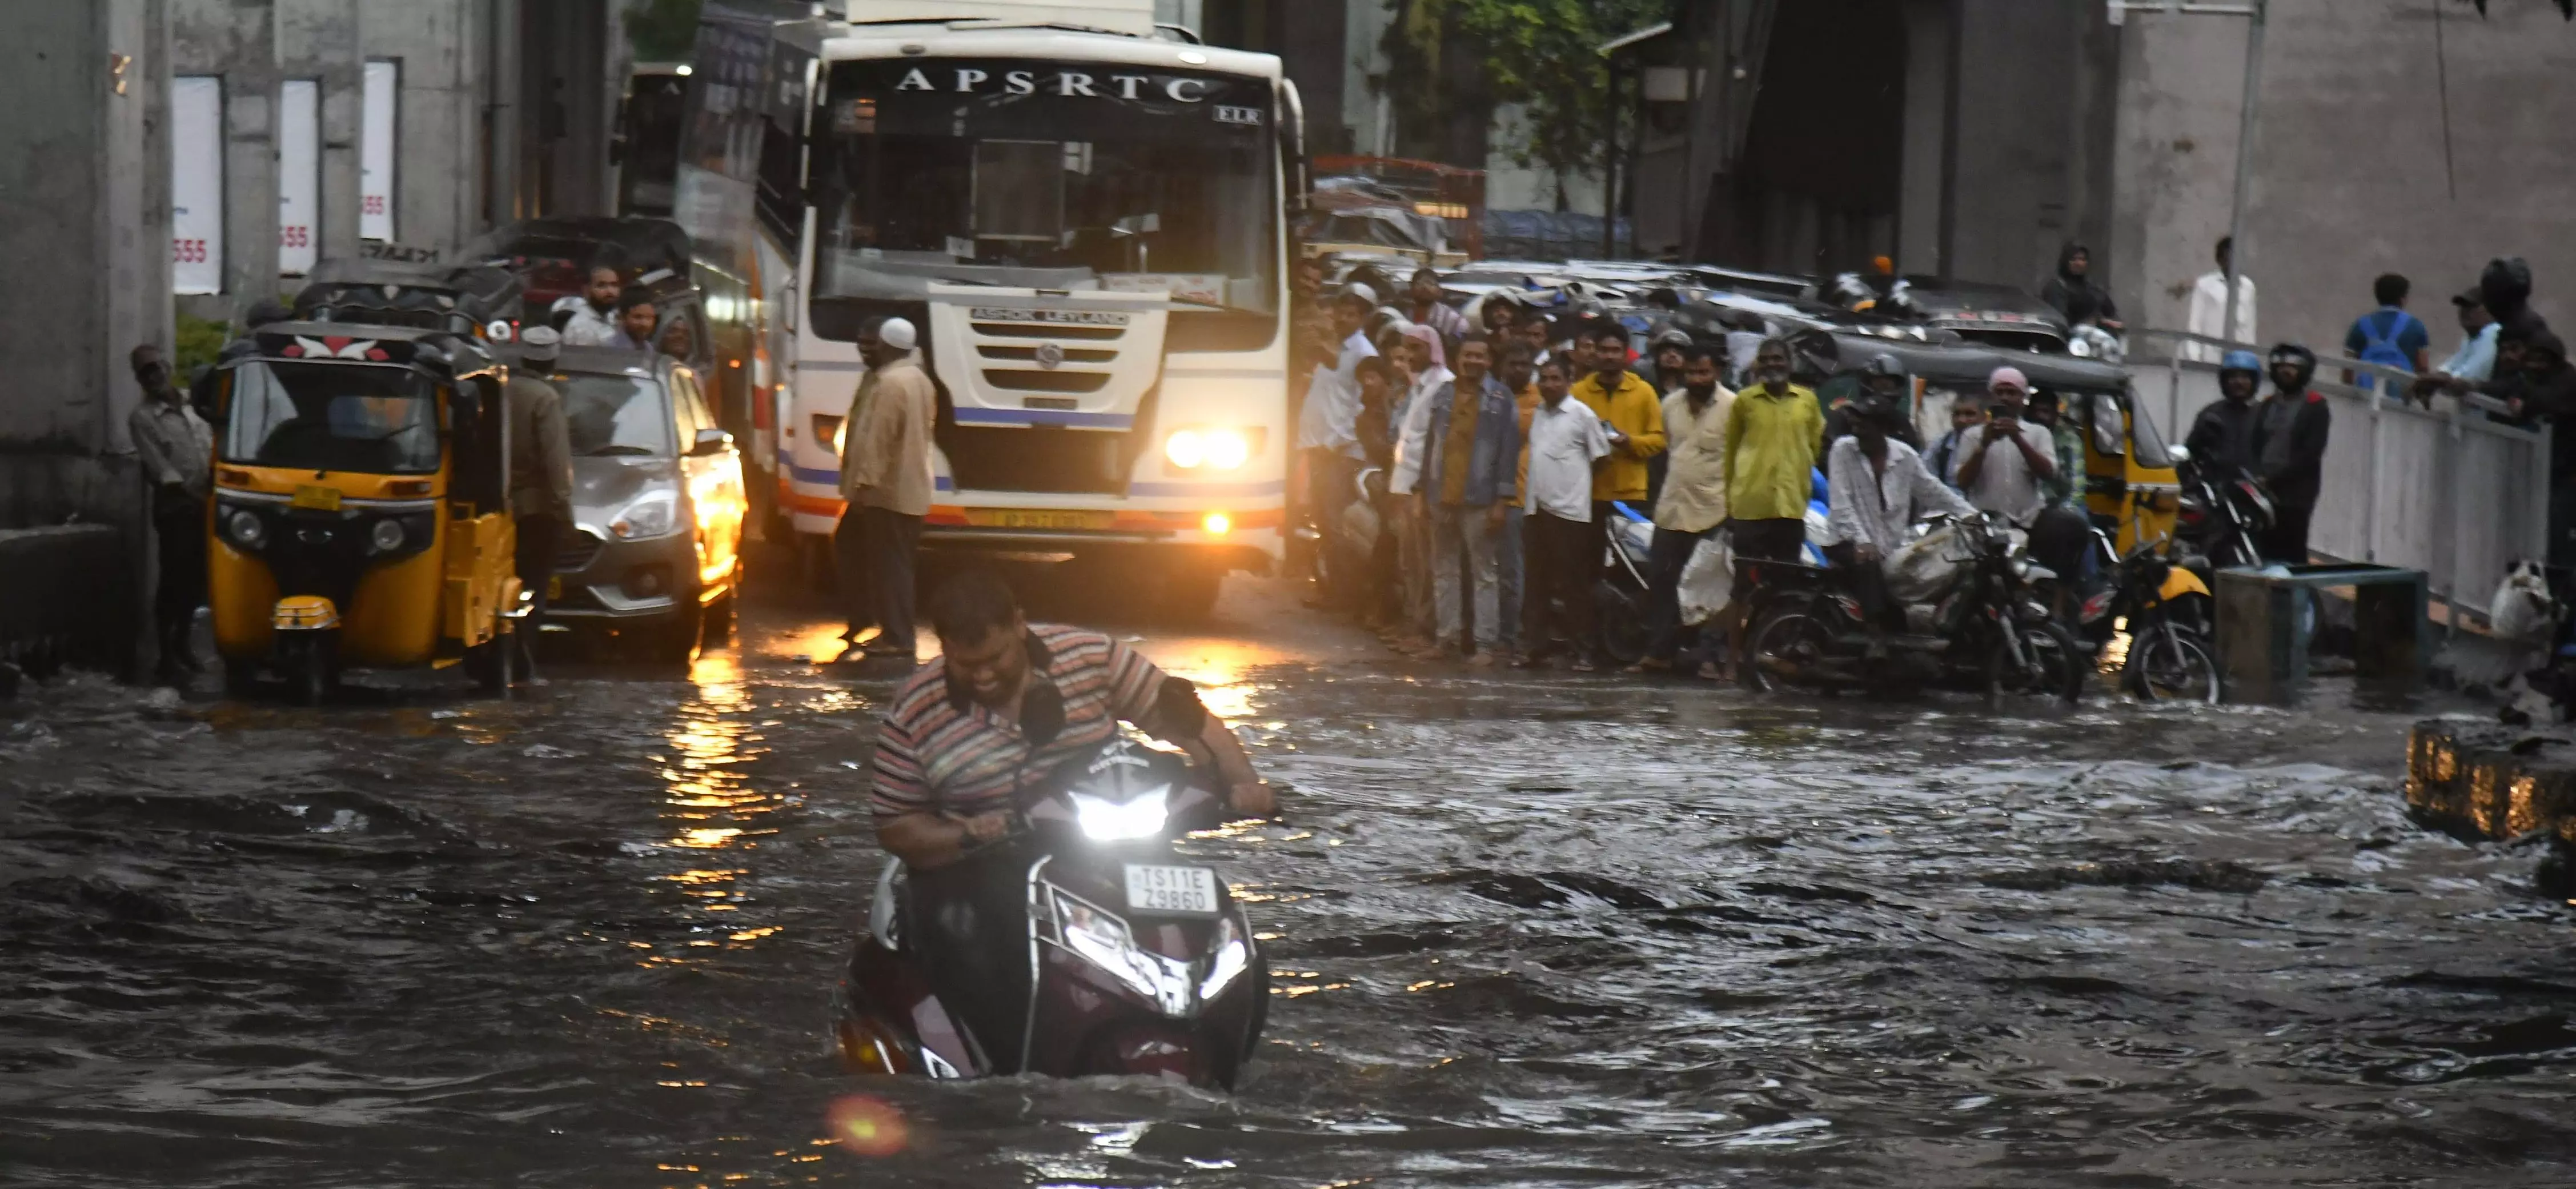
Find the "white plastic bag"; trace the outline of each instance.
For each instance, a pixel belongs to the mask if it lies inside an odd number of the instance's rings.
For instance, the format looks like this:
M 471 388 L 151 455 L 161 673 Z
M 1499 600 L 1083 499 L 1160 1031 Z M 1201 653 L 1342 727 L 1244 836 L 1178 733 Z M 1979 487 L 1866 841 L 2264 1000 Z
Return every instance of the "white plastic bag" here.
M 1678 595 L 1681 622 L 1687 625 L 1699 625 L 1712 619 L 1725 609 L 1730 601 L 1734 567 L 1729 533 L 1711 533 L 1696 545 L 1679 578 Z
M 1964 550 L 1954 548 L 1958 543 L 1958 529 L 1953 525 L 1943 523 L 1882 561 L 1890 596 L 1902 603 L 1931 602 L 1949 587 L 1959 566 L 1965 559 Z

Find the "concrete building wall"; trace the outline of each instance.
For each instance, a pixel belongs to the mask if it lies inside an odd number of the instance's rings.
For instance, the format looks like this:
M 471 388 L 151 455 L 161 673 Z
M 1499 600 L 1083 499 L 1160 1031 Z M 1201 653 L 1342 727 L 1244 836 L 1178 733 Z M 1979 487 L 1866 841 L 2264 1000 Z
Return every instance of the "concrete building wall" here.
M 81 4 L 23 4 L 0 9 L 0 106 L 12 114 L 0 127 L 0 266 L 27 283 L 0 287 L 0 371 L 11 378 L 0 389 L 0 527 L 59 523 L 71 518 L 131 526 L 138 522 L 140 489 L 124 424 L 136 401 L 126 353 L 138 344 L 171 345 L 168 83 L 171 67 L 166 0 L 98 0 Z
M 273 131 L 278 79 L 273 0 L 168 0 L 174 74 L 219 76 L 222 80 L 224 145 L 223 276 L 221 293 L 180 297 L 180 310 L 199 317 L 226 321 L 250 302 L 275 292 L 277 271 L 277 165 Z
M 1908 165 L 1942 169 L 1948 196 L 1935 230 L 1936 271 L 1964 280 L 2035 286 L 2050 274 L 2065 240 L 2098 238 L 2109 223 L 2106 195 L 2099 191 L 2101 144 L 2110 130 L 2107 72 L 2093 55 L 2108 57 L 2109 48 L 2092 27 L 2102 21 L 2103 5 L 2085 0 L 1952 0 L 1956 43 L 1951 54 L 1953 130 L 1941 136 L 1952 159 L 1909 146 Z M 1930 120 L 1909 112 L 1908 138 L 1935 130 Z M 1932 22 L 1909 19 L 1909 36 L 1929 32 Z M 1920 260 L 1918 244 L 1905 247 L 1908 260 Z M 1916 194 L 1920 178 L 1908 177 L 1904 190 Z
M 317 80 L 320 100 L 322 217 L 316 233 L 322 258 L 355 256 L 359 250 L 358 214 L 360 201 L 359 152 L 362 53 L 360 54 L 358 0 L 278 0 L 275 18 L 278 78 Z
M 359 43 L 365 59 L 397 61 L 401 67 L 394 219 L 395 241 L 405 246 L 445 252 L 483 227 L 481 127 L 486 5 L 475 0 L 408 0 L 399 4 L 366 3 L 360 7 Z
M 2576 207 L 2565 201 L 2576 153 L 2564 114 L 2576 106 L 2576 33 L 2545 3 L 2492 3 L 2488 19 L 2443 0 L 2272 0 L 2259 99 L 2252 186 L 2239 264 L 2259 284 L 2259 336 L 2338 348 L 2350 320 L 2371 307 L 2371 278 L 2394 271 L 2415 280 L 2414 310 L 2434 328 L 2437 356 L 2457 342 L 2444 296 L 2470 285 L 2487 259 L 2523 255 L 2536 273 L 2535 307 L 2576 318 Z M 2121 30 L 2115 283 L 2136 324 L 2180 327 L 2193 277 L 2210 268 L 2210 246 L 2226 230 L 2234 174 L 2246 25 L 2233 18 L 2139 14 Z

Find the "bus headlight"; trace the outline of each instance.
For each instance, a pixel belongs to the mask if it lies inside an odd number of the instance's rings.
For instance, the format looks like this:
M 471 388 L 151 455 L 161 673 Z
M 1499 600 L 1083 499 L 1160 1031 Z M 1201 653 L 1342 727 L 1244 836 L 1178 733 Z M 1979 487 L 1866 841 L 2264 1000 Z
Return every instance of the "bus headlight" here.
M 1185 428 L 1173 432 L 1166 438 L 1164 450 L 1167 463 L 1175 469 L 1194 470 L 1204 467 L 1215 470 L 1236 470 L 1248 463 L 1258 448 L 1260 431 L 1225 428 Z

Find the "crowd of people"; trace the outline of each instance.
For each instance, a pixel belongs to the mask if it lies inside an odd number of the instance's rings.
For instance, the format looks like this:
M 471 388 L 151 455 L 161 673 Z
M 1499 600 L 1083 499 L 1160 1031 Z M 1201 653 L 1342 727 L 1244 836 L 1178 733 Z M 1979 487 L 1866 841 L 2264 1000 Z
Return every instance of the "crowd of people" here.
M 1924 452 L 1911 425 L 1910 379 L 1893 355 L 1864 366 L 1856 397 L 1831 408 L 1793 374 L 1793 351 L 1784 339 L 1701 341 L 1683 330 L 1659 329 L 1637 351 L 1630 328 L 1601 309 L 1528 305 L 1496 293 L 1461 311 L 1446 304 L 1437 274 L 1420 269 L 1390 302 L 1391 280 L 1363 268 L 1328 296 L 1310 266 L 1298 347 L 1310 364 L 1298 420 L 1300 500 L 1319 537 L 1320 602 L 1356 616 L 1403 655 L 1541 668 L 1562 650 L 1579 673 L 1605 665 L 1596 595 L 1614 521 L 1641 518 L 1652 525 L 1641 601 L 1645 652 L 1628 670 L 1728 677 L 1744 624 L 1723 612 L 1696 626 L 1682 623 L 1680 579 L 1701 544 L 1721 532 L 1732 559 L 1802 560 L 1820 472 L 1830 477 L 1822 552 L 1887 622 L 1882 570 L 1921 516 L 1994 511 L 2048 541 L 2082 548 L 2082 442 L 2016 368 L 1996 368 L 1984 399 L 1959 400 L 1951 432 Z M 1738 565 L 1727 610 L 1740 613 L 1748 568 Z

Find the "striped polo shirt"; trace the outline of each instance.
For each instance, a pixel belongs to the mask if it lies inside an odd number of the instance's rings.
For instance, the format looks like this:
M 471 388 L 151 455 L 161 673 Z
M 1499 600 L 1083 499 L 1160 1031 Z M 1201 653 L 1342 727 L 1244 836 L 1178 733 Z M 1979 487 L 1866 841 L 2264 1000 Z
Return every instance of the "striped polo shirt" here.
M 1111 736 L 1118 720 L 1142 724 L 1153 705 L 1166 675 L 1134 650 L 1104 634 L 1063 625 L 1031 625 L 1030 633 L 1049 655 L 1043 670 L 1064 696 L 1065 726 L 1053 741 L 1032 752 L 1018 723 L 969 698 L 951 699 L 947 686 L 944 657 L 931 661 L 899 687 L 879 730 L 871 805 L 878 819 L 925 811 L 970 815 L 1006 807 L 1019 779 L 1034 778 Z

